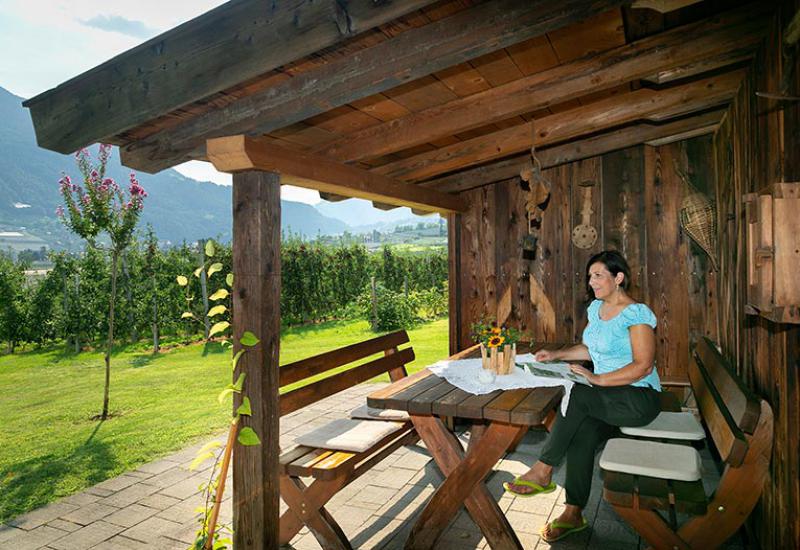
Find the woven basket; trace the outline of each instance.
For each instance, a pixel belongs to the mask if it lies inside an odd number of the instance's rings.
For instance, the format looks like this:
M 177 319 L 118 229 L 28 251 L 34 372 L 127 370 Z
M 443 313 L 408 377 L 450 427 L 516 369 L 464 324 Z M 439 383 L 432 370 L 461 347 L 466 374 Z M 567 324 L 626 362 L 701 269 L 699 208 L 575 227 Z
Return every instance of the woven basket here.
M 713 269 L 717 271 L 717 239 L 716 208 L 709 198 L 692 185 L 687 176 L 676 166 L 676 170 L 683 181 L 685 186 L 685 191 L 679 211 L 679 221 L 682 228 L 708 256 L 712 264 Z

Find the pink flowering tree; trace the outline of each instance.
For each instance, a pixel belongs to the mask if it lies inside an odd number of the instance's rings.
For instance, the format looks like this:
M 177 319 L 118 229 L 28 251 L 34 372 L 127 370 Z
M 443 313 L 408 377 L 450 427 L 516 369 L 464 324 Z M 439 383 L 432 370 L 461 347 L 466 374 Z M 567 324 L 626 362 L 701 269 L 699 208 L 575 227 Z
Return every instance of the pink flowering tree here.
M 111 258 L 111 288 L 108 319 L 108 333 L 105 357 L 105 381 L 102 413 L 98 417 L 104 420 L 108 417 L 111 355 L 114 341 L 114 316 L 118 270 L 121 255 L 130 244 L 147 195 L 132 172 L 126 190 L 105 175 L 112 145 L 100 144 L 96 163 L 87 149 L 82 149 L 76 153 L 76 161 L 83 180 L 81 184 L 74 183 L 68 175 L 63 175 L 59 182 L 64 205 L 58 207 L 56 213 L 66 226 L 93 247 L 107 250 Z M 107 248 L 99 243 L 99 237 L 106 235 L 110 244 Z

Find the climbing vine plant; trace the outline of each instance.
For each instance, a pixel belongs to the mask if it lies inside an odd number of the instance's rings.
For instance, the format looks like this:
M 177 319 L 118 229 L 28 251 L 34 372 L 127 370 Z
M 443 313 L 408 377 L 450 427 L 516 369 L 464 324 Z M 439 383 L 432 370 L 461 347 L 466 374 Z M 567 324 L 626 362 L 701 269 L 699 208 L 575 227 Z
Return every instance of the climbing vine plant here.
M 209 473 L 209 481 L 200 486 L 204 499 L 204 505 L 197 510 L 200 514 L 200 525 L 194 542 L 190 548 L 194 550 L 226 550 L 233 547 L 230 535 L 232 531 L 229 525 L 218 524 L 218 517 L 234 445 L 238 443 L 245 446 L 257 446 L 262 442 L 256 432 L 250 426 L 240 427 L 240 421 L 243 416 L 252 416 L 250 399 L 244 394 L 246 374 L 241 372 L 235 382 L 230 383 L 219 392 L 218 401 L 222 403 L 235 394 L 239 394 L 242 402 L 236 409 L 230 422 L 227 439 L 225 445 L 216 440 L 200 449 L 189 469 L 194 470 L 210 460 L 214 461 Z M 225 336 L 230 326 L 230 308 L 225 304 L 229 301 L 230 293 L 226 287 L 222 286 L 209 295 L 208 300 L 217 303 L 204 314 L 215 321 L 209 332 L 209 337 L 220 335 L 224 346 L 232 347 L 231 340 Z M 222 263 L 214 261 L 216 250 L 212 241 L 207 241 L 204 252 L 207 262 L 193 273 L 196 278 L 201 276 L 200 270 L 206 270 L 205 274 L 210 284 L 212 276 L 222 270 Z M 231 372 L 235 372 L 237 366 L 242 356 L 251 348 L 259 344 L 258 338 L 251 331 L 245 331 L 239 340 L 240 348 L 232 357 L 230 364 Z M 187 304 L 191 306 L 193 298 L 189 293 L 187 276 L 179 275 L 176 282 L 182 287 L 186 287 Z M 190 310 L 183 313 L 182 318 L 203 322 Z M 233 274 L 228 273 L 225 278 L 225 284 L 229 288 L 233 286 Z

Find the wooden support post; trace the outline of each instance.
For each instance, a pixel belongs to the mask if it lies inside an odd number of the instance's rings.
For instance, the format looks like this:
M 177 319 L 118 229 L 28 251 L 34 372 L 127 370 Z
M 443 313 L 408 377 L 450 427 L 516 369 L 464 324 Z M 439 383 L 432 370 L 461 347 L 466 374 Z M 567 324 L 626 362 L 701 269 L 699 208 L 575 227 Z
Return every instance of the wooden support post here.
M 280 176 L 274 173 L 249 171 L 235 174 L 233 180 L 233 329 L 236 342 L 246 330 L 253 332 L 261 342 L 241 357 L 234 378 L 245 372 L 244 391 L 251 401 L 252 416 L 242 418 L 242 426 L 251 426 L 261 439 L 261 445 L 248 447 L 236 444 L 233 463 L 233 503 L 234 547 L 238 549 L 268 550 L 278 547 L 279 525 L 279 410 L 280 264 Z M 241 400 L 237 395 L 233 406 L 237 408 Z

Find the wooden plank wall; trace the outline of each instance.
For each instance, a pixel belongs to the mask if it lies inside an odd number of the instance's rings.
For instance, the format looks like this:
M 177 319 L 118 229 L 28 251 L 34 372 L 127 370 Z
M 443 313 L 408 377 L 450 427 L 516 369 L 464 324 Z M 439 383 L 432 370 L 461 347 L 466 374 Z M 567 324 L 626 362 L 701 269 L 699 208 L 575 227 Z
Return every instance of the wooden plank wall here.
M 703 334 L 716 339 L 716 299 L 707 282 L 714 277 L 705 254 L 679 230 L 678 214 L 684 186 L 676 171 L 676 166 L 687 172 L 700 190 L 713 190 L 711 138 L 707 136 L 659 147 L 639 146 L 546 170 L 546 175 L 552 185 L 551 200 L 545 212 L 536 260 L 522 259 L 520 242 L 527 229 L 524 206 L 525 196 L 518 178 L 467 191 L 472 210 L 460 216 L 458 247 L 460 262 L 453 280 L 457 286 L 459 326 L 452 329 L 458 336 L 458 350 L 470 345 L 469 326 L 482 315 L 491 315 L 526 332 L 536 341 L 579 341 L 586 322 L 587 296 L 585 282 L 586 263 L 593 253 L 606 249 L 620 249 L 632 266 L 633 297 L 648 304 L 658 316 L 657 367 L 662 375 L 685 376 L 690 344 Z M 581 182 L 593 181 L 591 223 L 598 231 L 598 240 L 590 250 L 581 250 L 571 243 L 572 228 L 581 223 L 582 196 Z
M 760 317 L 744 314 L 746 283 L 746 258 L 743 195 L 776 181 L 800 181 L 800 109 L 797 102 L 779 103 L 754 96 L 756 91 L 779 92 L 783 76 L 793 64 L 793 75 L 788 81 L 787 95 L 800 95 L 800 66 L 797 47 L 785 51 L 790 56 L 783 67 L 782 31 L 800 7 L 800 1 L 784 1 L 773 30 L 715 137 L 714 148 L 717 182 L 718 215 L 721 264 L 719 275 L 719 307 L 720 339 L 723 353 L 734 361 L 747 383 L 770 402 L 775 416 L 775 438 L 771 466 L 771 478 L 759 505 L 749 520 L 761 548 L 800 548 L 800 393 L 798 374 L 800 359 L 800 327 L 773 323 Z

